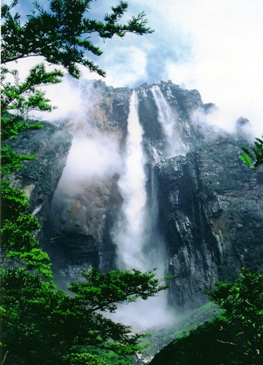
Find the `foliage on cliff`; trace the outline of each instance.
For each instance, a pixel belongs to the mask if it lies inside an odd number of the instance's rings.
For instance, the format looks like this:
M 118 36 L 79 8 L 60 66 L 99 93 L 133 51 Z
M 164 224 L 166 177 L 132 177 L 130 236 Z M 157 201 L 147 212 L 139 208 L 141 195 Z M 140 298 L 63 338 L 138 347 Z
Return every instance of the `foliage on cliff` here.
M 240 153 L 240 157 L 247 166 L 257 171 L 258 167 L 263 164 L 263 140 L 259 138 L 256 138 L 254 145 L 249 148 L 245 147 L 242 147 L 242 152 Z
M 218 282 L 213 291 L 207 293 L 212 302 L 220 306 L 223 311 L 219 317 L 212 321 L 204 324 L 195 330 L 191 331 L 189 335 L 175 340 L 171 343 L 158 354 L 156 356 L 150 364 L 155 365 L 160 364 L 164 365 L 177 364 L 208 365 L 212 364 L 217 365 L 262 365 L 263 361 L 263 282 L 263 272 L 256 274 L 247 269 L 240 270 L 238 280 L 233 283 L 228 283 Z

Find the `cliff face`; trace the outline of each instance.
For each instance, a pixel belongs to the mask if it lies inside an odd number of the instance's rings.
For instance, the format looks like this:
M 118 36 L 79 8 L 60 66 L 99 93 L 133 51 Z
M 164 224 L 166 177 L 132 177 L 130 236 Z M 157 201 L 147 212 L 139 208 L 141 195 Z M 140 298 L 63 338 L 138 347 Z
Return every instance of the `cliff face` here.
M 263 247 L 262 243 L 263 231 L 263 205 L 262 192 L 263 186 L 262 173 L 256 174 L 250 171 L 243 165 L 238 156 L 238 145 L 242 142 L 232 137 L 224 135 L 214 140 L 200 146 L 183 157 L 176 157 L 158 164 L 156 167 L 159 184 L 160 223 L 166 238 L 168 253 L 168 273 L 175 275 L 176 280 L 171 283 L 170 294 L 171 304 L 176 297 L 176 306 L 190 309 L 204 302 L 202 290 L 211 288 L 217 280 L 235 279 L 237 268 L 247 266 L 257 271 L 262 265 Z
M 218 279 L 234 278 L 239 266 L 249 266 L 255 269 L 262 267 L 263 247 L 263 173 L 252 173 L 240 160 L 238 155 L 240 146 L 248 143 L 239 133 L 233 136 L 216 131 L 200 122 L 195 116 L 196 111 L 204 115 L 213 109 L 213 104 L 203 104 L 198 90 L 186 91 L 168 81 L 158 85 L 143 85 L 137 90 L 138 102 L 138 116 L 143 129 L 144 170 L 146 174 L 147 206 L 148 217 L 145 231 L 152 232 L 141 254 L 147 256 L 153 247 L 158 251 L 157 242 L 161 242 L 165 271 L 174 275 L 169 292 L 169 303 L 179 310 L 195 308 L 207 301 L 201 290 L 211 288 Z M 46 167 L 49 172 L 44 171 L 45 178 L 40 178 L 40 189 L 32 188 L 31 201 L 32 210 L 41 205 L 38 215 L 42 220 L 42 229 L 39 236 L 42 246 L 50 253 L 57 279 L 64 288 L 70 280 L 78 278 L 81 271 L 92 265 L 104 270 L 116 268 L 117 244 L 112 233 L 126 199 L 120 192 L 119 181 L 123 171 L 123 163 L 127 141 L 131 91 L 126 88 L 114 89 L 96 81 L 92 86 L 93 104 L 83 111 L 84 117 L 79 121 L 69 120 L 60 123 L 59 135 L 70 133 L 73 137 L 73 143 L 68 157 L 68 161 L 54 195 L 53 191 L 62 172 L 71 138 L 50 138 L 49 151 L 43 149 L 43 158 L 36 160 L 37 166 L 33 165 L 24 181 L 31 181 L 31 171 L 40 171 Z M 75 160 L 71 157 L 84 139 L 83 147 Z M 96 149 L 89 154 L 85 148 L 96 143 Z M 45 189 L 49 177 L 53 179 L 52 187 Z M 40 145 L 36 151 L 40 157 L 42 137 L 38 137 Z M 50 195 L 43 198 L 42 191 L 50 190 Z M 77 170 L 77 161 L 84 162 Z M 53 195 L 52 205 L 46 204 Z M 153 237 L 162 237 L 159 241 Z
M 43 128 L 39 130 L 23 132 L 19 135 L 17 139 L 10 141 L 10 145 L 17 153 L 21 154 L 36 155 L 35 159 L 24 162 L 24 168 L 11 175 L 11 185 L 23 190 L 29 198 L 29 213 L 37 214 L 42 228 L 49 213 L 51 202 L 66 163 L 68 153 L 70 149 L 71 145 L 72 136 L 64 130 L 53 125 L 47 122 L 42 122 Z

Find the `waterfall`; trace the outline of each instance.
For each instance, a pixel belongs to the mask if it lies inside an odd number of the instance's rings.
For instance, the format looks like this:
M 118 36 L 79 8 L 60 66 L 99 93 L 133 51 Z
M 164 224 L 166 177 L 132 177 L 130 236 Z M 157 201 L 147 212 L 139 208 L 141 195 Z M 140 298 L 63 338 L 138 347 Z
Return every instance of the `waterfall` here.
M 177 116 L 174 114 L 160 89 L 157 85 L 151 86 L 151 91 L 157 108 L 158 114 L 158 120 L 162 126 L 166 139 L 167 145 L 166 154 L 168 158 L 185 153 L 187 149 L 183 142 L 177 129 Z
M 128 133 L 126 141 L 126 149 L 124 169 L 118 183 L 119 190 L 123 200 L 121 211 L 112 232 L 112 237 L 117 247 L 117 267 L 123 270 L 130 270 L 134 268 L 143 272 L 158 267 L 157 274 L 160 277 L 164 275 L 165 259 L 163 253 L 163 242 L 157 227 L 157 218 L 158 206 L 156 194 L 155 177 L 152 169 L 150 180 L 151 184 L 150 189 L 150 196 L 147 200 L 146 184 L 147 180 L 147 175 L 145 171 L 145 165 L 147 160 L 143 150 L 142 139 L 143 141 L 143 129 L 139 122 L 138 109 L 138 99 L 135 91 L 133 91 L 130 101 L 130 110 L 128 120 Z M 138 329 L 167 324 L 174 320 L 167 308 L 166 293 L 160 292 L 158 297 L 150 298 L 146 301 L 140 299 L 134 303 L 119 306 L 115 314 L 110 316 L 125 324 L 131 325 Z
M 140 124 L 138 114 L 138 102 L 136 92 L 133 91 L 130 102 L 130 111 L 128 119 L 128 134 L 126 142 L 126 154 L 124 172 L 118 181 L 119 190 L 123 198 L 123 202 L 121 216 L 116 225 L 114 235 L 114 240 L 118 247 L 117 252 L 118 257 L 117 262 L 117 266 L 122 269 L 131 269 L 135 268 L 144 271 L 147 269 L 147 264 L 146 259 L 142 253 L 144 242 L 144 228 L 146 216 L 146 202 L 147 198 L 146 191 L 146 177 L 145 168 L 146 156 L 144 155 L 142 143 L 143 128 Z
M 41 210 L 43 204 L 42 204 L 38 206 L 32 211 L 34 212 L 30 213 L 34 216 L 35 215 Z

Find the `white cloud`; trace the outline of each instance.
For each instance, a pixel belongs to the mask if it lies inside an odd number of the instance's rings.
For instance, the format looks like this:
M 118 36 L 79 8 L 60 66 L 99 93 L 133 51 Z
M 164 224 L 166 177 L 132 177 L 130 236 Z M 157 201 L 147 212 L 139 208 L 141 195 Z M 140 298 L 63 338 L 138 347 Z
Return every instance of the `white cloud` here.
M 87 119 L 87 112 L 88 108 L 92 106 L 96 101 L 98 96 L 97 95 L 91 84 L 85 83 L 84 87 L 82 80 L 76 80 L 67 74 L 63 79 L 63 81 L 59 84 L 51 85 L 42 89 L 46 91 L 46 97 L 51 100 L 51 104 L 57 108 L 50 113 L 42 112 L 33 112 L 30 114 L 35 116 L 33 117 L 40 117 L 45 120 L 54 121 L 67 118 L 78 120 L 82 119 L 83 120 Z
M 171 79 L 174 83 L 190 89 L 195 88 L 200 92 L 204 102 L 214 102 L 222 111 L 221 125 L 229 127 L 241 115 L 250 119 L 257 134 L 263 134 L 263 105 L 262 101 L 263 89 L 263 53 L 262 30 L 263 9 L 262 0 L 241 0 L 237 1 L 225 0 L 164 0 L 160 1 L 130 0 L 126 19 L 145 10 L 149 26 L 156 31 L 149 35 L 139 36 L 128 34 L 122 39 L 117 37 L 103 42 L 95 37 L 94 42 L 105 52 L 101 57 L 87 55 L 107 72 L 106 84 L 118 87 L 124 86 L 135 87 L 144 82 L 155 83 L 161 80 Z M 110 11 L 110 5 L 116 5 L 119 0 L 111 0 L 110 4 L 92 3 L 90 15 L 102 20 L 104 13 Z M 99 78 L 96 74 L 82 68 L 84 78 Z M 24 61 L 24 68 L 35 61 L 29 58 Z
M 262 102 L 263 88 L 263 55 L 262 30 L 263 8 L 261 0 L 245 0 L 235 1 L 223 0 L 219 1 L 213 0 L 191 0 L 187 1 L 177 0 L 172 1 L 166 0 L 160 2 L 154 0 L 150 2 L 133 0 L 136 4 L 146 11 L 150 26 L 157 31 L 147 39 L 157 46 L 162 38 L 165 43 L 165 47 L 176 54 L 177 58 L 164 58 L 160 74 L 162 79 L 170 79 L 176 84 L 189 89 L 195 88 L 200 92 L 204 102 L 215 102 L 220 109 L 212 123 L 231 131 L 238 117 L 243 116 L 251 120 L 256 134 L 263 134 L 263 106 Z
M 122 164 L 118 141 L 114 138 L 96 135 L 96 138 L 88 138 L 80 136 L 75 136 L 72 142 L 72 145 L 67 160 L 67 164 L 63 171 L 63 173 L 59 184 L 59 188 L 66 191 L 77 191 L 79 188 L 78 184 L 84 181 L 103 177 L 108 174 L 111 175 L 120 171 Z
M 115 87 L 124 86 L 128 85 L 131 86 L 135 85 L 137 81 L 143 79 L 146 75 L 147 55 L 143 50 L 136 46 L 123 46 L 116 49 L 115 48 L 108 51 L 106 59 L 106 63 L 104 67 L 107 71 L 107 75 L 105 79 L 107 84 Z

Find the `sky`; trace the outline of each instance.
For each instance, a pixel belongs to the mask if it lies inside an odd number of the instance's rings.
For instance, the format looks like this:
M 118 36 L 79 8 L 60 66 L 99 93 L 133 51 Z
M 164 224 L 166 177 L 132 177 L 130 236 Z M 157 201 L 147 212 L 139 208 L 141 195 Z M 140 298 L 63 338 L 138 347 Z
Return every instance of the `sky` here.
M 204 103 L 212 102 L 216 104 L 219 109 L 209 122 L 220 126 L 229 131 L 233 130 L 236 120 L 241 116 L 249 119 L 254 129 L 254 133 L 259 136 L 263 134 L 263 104 L 262 100 L 263 92 L 263 27 L 262 23 L 263 15 L 263 0 L 138 0 L 128 0 L 129 6 L 126 19 L 141 12 L 145 11 L 149 27 L 155 30 L 153 34 L 141 36 L 128 34 L 122 39 L 116 37 L 103 41 L 94 36 L 94 42 L 102 48 L 103 55 L 99 57 L 87 55 L 108 73 L 104 80 L 108 86 L 135 88 L 145 82 L 149 84 L 170 80 L 174 83 L 186 89 L 197 89 L 200 93 Z M 96 19 L 103 19 L 103 15 L 110 11 L 110 7 L 117 4 L 118 0 L 98 0 L 91 3 L 90 16 Z M 27 0 L 20 0 L 20 12 L 25 14 L 31 2 Z M 98 78 L 95 74 L 81 68 L 83 78 L 93 79 Z M 61 87 L 65 95 L 70 87 L 69 83 Z M 50 95 L 55 98 L 61 93 L 57 91 Z M 26 60 L 26 66 L 35 60 Z M 70 109 L 70 103 L 66 102 L 66 106 Z M 62 102 L 54 100 L 57 104 Z

